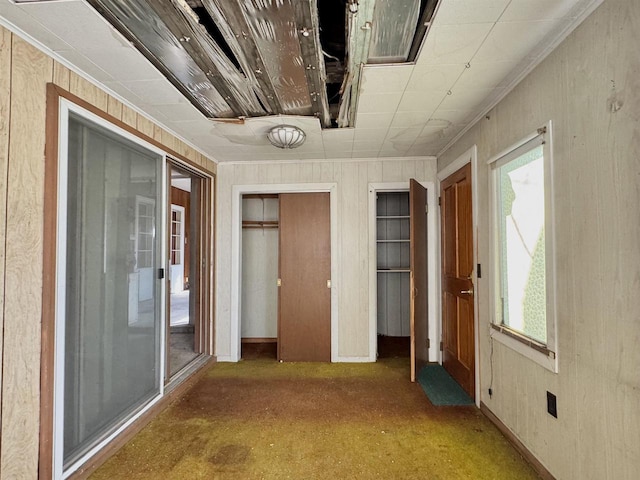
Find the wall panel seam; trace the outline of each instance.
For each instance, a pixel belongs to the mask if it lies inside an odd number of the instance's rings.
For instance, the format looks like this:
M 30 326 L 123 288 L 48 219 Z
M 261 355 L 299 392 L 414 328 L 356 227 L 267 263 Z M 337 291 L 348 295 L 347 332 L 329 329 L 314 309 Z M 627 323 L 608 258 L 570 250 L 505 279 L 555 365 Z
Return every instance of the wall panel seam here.
M 6 299 L 5 295 L 6 291 L 6 274 L 7 260 L 6 256 L 7 238 L 6 234 L 8 221 L 7 208 L 9 187 L 8 189 L 9 175 L 10 159 L 11 115 L 12 108 L 11 97 L 12 88 L 13 50 L 13 44 L 14 34 L 9 32 L 9 65 L 8 72 L 9 86 L 7 102 L 8 109 L 6 121 L 7 136 L 6 143 L 6 159 L 5 184 L 4 198 L 5 202 L 4 207 L 4 220 L 2 227 L 5 232 L 3 250 L 3 268 L 2 273 L 3 277 L 1 294 L 3 301 L 2 306 L 0 348 L 2 354 L 0 359 L 2 363 L 1 367 L 2 371 L 0 377 L 0 432 L 2 432 L 4 382 L 5 377 L 4 373 L 5 365 L 4 359 L 5 353 L 4 345 L 5 329 L 5 323 Z M 1 452 L 3 436 L 0 433 L 0 450 Z

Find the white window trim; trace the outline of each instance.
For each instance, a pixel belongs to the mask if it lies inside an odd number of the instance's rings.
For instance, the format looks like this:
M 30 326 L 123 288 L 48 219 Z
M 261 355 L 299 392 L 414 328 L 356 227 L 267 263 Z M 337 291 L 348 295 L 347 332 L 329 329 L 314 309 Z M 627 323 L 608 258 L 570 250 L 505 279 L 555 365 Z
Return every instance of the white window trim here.
M 54 394 L 53 477 L 57 479 L 65 479 L 72 475 L 86 462 L 126 429 L 159 401 L 164 396 L 165 360 L 165 328 L 160 328 L 160 344 L 159 393 L 152 398 L 133 415 L 110 434 L 104 438 L 66 469 L 63 466 L 63 456 L 64 426 L 63 419 L 65 340 L 66 256 L 68 161 L 68 152 L 69 112 L 73 112 L 122 137 L 138 144 L 162 157 L 161 183 L 166 184 L 167 168 L 166 153 L 162 150 L 64 98 L 60 98 L 60 105 L 58 115 L 59 124 L 58 173 L 58 192 L 56 273 L 56 303 L 54 369 Z M 164 207 L 159 217 L 161 232 L 166 232 L 167 227 Z M 166 258 L 167 241 L 166 236 L 162 234 L 161 243 L 161 258 Z M 164 281 L 160 289 L 160 304 L 164 306 L 166 302 Z M 165 309 L 161 309 L 160 325 L 166 325 Z M 166 205 L 166 189 L 162 189 L 162 205 Z
M 491 256 L 490 282 L 491 288 L 490 302 L 491 308 L 491 323 L 490 334 L 491 338 L 510 348 L 554 373 L 558 373 L 557 328 L 556 277 L 554 190 L 554 172 L 552 130 L 552 122 L 550 121 L 521 140 L 493 157 L 488 161 L 490 185 L 490 211 L 491 223 L 490 234 Z M 545 198 L 545 258 L 546 300 L 547 306 L 546 310 L 547 332 L 546 352 L 517 339 L 509 332 L 505 333 L 506 328 L 500 324 L 500 319 L 497 314 L 499 306 L 497 300 L 500 293 L 499 276 L 498 234 L 496 168 L 523 153 L 515 151 L 540 137 L 543 146 L 544 164 Z

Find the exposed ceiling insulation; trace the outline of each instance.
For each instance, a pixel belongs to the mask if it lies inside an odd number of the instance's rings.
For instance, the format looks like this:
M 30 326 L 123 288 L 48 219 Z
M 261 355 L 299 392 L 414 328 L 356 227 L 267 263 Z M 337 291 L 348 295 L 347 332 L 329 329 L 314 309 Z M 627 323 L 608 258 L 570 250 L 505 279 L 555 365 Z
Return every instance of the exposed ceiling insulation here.
M 274 114 L 316 116 L 324 128 L 335 126 L 346 127 L 354 125 L 361 65 L 368 63 L 400 63 L 408 60 L 417 30 L 423 37 L 426 31 L 418 26 L 422 11 L 432 12 L 437 0 L 324 0 L 321 13 L 317 0 L 88 0 L 91 5 L 122 33 L 208 118 L 253 117 Z M 327 43 L 333 54 L 324 50 L 323 41 Z M 332 75 L 327 76 L 327 65 Z

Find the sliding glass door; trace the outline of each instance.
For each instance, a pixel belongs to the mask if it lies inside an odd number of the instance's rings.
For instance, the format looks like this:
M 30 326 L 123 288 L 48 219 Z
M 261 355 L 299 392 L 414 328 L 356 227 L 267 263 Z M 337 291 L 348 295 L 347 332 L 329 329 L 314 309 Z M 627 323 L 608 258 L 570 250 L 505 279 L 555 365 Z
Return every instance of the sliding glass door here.
M 68 130 L 60 156 L 58 295 L 56 351 L 56 455 L 57 471 L 67 470 L 98 446 L 161 394 L 163 374 L 163 283 L 158 274 L 164 266 L 163 257 L 164 155 L 148 145 L 139 142 L 99 121 L 67 110 L 66 123 Z

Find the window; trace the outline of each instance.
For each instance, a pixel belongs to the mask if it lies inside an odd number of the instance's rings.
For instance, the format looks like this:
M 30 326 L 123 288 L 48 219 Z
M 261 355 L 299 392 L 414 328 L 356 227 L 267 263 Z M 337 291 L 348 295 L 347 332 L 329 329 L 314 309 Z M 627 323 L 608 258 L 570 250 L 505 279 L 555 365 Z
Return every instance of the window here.
M 493 200 L 493 267 L 494 312 L 492 336 L 555 371 L 556 365 L 552 213 L 550 125 L 540 129 L 528 139 L 491 161 Z

